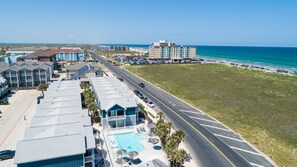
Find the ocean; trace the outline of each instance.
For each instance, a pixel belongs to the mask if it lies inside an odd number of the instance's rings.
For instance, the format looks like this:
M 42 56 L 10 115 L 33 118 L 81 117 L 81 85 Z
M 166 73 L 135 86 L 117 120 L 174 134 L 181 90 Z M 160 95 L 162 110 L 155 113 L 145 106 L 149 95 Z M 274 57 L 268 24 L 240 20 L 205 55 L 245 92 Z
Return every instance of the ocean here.
M 202 58 L 219 60 L 237 63 L 241 63 L 259 66 L 276 69 L 285 69 L 292 72 L 297 70 L 297 48 L 289 47 L 257 47 L 235 46 L 205 46 L 195 45 L 197 49 L 197 58 Z M 135 48 L 148 50 L 149 45 L 143 45 L 139 44 L 135 45 L 127 44 L 101 44 L 104 45 L 115 45 L 117 46 L 126 45 L 132 48 Z

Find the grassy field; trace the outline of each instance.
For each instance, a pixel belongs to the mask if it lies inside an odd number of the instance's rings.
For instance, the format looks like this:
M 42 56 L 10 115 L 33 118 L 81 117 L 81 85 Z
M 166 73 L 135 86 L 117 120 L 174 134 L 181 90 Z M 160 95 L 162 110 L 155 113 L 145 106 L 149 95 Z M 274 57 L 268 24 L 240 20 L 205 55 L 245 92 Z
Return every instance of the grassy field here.
M 216 64 L 197 64 L 193 65 L 158 65 L 136 66 L 128 66 L 126 69 L 140 76 L 161 88 L 177 96 L 219 120 L 240 134 L 252 144 L 267 155 L 279 166 L 296 167 L 297 163 L 297 77 L 282 75 L 274 73 L 264 73 L 264 72 L 225 66 Z

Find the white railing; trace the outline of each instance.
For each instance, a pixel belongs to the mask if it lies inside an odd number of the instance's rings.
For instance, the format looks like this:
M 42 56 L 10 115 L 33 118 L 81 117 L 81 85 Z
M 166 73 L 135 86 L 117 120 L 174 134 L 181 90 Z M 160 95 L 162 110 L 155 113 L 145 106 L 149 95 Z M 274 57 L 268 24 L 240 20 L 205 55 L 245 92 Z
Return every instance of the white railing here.
M 126 119 L 126 115 L 122 115 L 120 116 L 113 116 L 107 117 L 107 120 L 117 120 Z
M 95 156 L 93 155 L 91 156 L 84 157 L 85 159 L 85 163 L 93 162 L 95 160 Z

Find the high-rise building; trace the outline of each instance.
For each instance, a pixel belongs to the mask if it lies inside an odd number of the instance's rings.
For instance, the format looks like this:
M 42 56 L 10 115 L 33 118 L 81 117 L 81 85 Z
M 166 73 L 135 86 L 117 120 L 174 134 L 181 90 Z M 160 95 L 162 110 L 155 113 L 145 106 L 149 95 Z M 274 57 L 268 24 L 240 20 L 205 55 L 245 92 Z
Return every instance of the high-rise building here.
M 187 46 L 177 45 L 175 43 L 169 42 L 166 40 L 161 40 L 158 42 L 153 42 L 149 49 L 149 58 L 152 59 L 158 59 L 173 60 L 177 60 L 192 59 L 196 57 L 196 47 L 191 46 Z

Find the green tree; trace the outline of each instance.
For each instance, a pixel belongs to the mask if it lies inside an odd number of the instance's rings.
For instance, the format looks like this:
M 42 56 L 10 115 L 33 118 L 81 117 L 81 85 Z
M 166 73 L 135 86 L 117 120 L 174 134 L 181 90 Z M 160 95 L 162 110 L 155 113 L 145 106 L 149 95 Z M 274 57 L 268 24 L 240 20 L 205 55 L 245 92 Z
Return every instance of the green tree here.
M 46 84 L 39 84 L 37 88 L 38 91 L 42 91 L 42 94 L 44 98 L 44 91 L 46 91 L 48 87 L 48 85 Z
M 182 142 L 180 141 L 183 141 L 186 136 L 185 132 L 181 130 L 176 130 L 173 134 L 172 132 L 171 138 L 177 146 Z
M 98 116 L 100 114 L 98 113 L 99 107 L 95 102 L 91 102 L 88 106 L 89 115 L 90 115 L 92 120 L 94 121 L 95 116 Z

